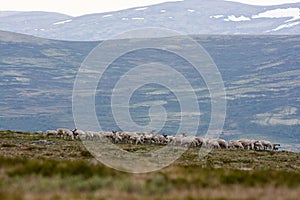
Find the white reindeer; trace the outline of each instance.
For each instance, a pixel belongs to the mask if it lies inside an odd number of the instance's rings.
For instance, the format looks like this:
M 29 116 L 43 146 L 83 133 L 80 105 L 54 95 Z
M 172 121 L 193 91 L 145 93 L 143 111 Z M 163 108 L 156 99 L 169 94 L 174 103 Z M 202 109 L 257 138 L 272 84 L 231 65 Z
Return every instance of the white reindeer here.
M 55 136 L 57 136 L 58 133 L 57 130 L 47 130 L 45 135 L 47 136 L 45 137 L 48 137 L 52 135 Z
M 241 142 L 240 142 L 236 140 L 230 140 L 229 143 L 229 147 L 231 148 L 244 149 L 244 147 Z

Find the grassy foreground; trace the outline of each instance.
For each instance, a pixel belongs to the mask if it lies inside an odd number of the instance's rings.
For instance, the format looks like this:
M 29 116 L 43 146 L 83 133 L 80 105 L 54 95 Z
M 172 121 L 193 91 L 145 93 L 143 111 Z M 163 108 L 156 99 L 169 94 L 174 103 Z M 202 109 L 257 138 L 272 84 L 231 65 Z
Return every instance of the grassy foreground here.
M 0 131 L 0 199 L 299 199 L 300 193 L 300 153 L 284 152 L 258 151 L 232 150 L 214 150 L 204 158 L 199 159 L 198 154 L 199 149 L 189 149 L 183 156 L 170 166 L 156 172 L 144 174 L 129 174 L 113 170 L 97 162 L 89 153 L 79 141 L 68 141 L 51 137 L 47 141 L 56 143 L 51 145 L 39 144 L 33 144 L 33 142 L 45 139 L 41 134 L 33 133 L 25 133 L 9 131 Z M 123 144 L 122 148 L 131 151 L 145 149 L 159 148 L 154 145 L 133 145 Z

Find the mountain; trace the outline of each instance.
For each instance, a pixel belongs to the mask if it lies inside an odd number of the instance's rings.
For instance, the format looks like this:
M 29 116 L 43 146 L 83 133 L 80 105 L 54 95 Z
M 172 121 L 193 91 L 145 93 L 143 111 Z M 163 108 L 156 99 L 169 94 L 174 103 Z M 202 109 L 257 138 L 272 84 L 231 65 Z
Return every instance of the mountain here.
M 32 35 L 39 36 L 40 32 L 44 31 L 53 25 L 54 22 L 58 21 L 62 21 L 70 18 L 71 17 L 63 14 L 47 12 L 22 12 L 4 11 L 0 11 L 0 29 L 3 30 L 20 33 Z
M 77 17 L 72 17 L 55 13 L 33 12 L 13 12 L 15 13 L 0 12 L 0 24 L 1 30 L 27 34 L 45 38 L 61 40 L 86 41 L 94 41 L 108 39 L 117 34 L 130 30 L 139 28 L 152 27 L 168 28 L 184 34 L 252 34 L 271 34 L 280 35 L 299 34 L 300 30 L 300 3 L 271 6 L 254 6 L 221 0 L 187 0 L 183 1 L 165 3 L 149 6 L 129 9 L 113 12 L 86 15 Z
M 298 150 L 300 142 L 299 138 L 300 122 L 300 78 L 300 56 L 300 36 L 260 36 L 196 35 L 192 38 L 204 47 L 217 65 L 225 84 L 227 104 L 227 114 L 223 134 L 220 136 L 226 139 L 239 138 L 247 138 L 266 139 L 283 144 L 283 149 Z M 72 112 L 72 94 L 74 81 L 80 66 L 86 57 L 100 42 L 76 42 L 49 40 L 8 32 L 0 31 L 0 65 L 0 129 L 9 129 L 27 131 L 33 131 L 51 129 L 59 127 L 75 127 Z M 115 60 L 110 66 L 104 79 L 99 83 L 96 96 L 96 112 L 102 127 L 106 130 L 118 129 L 118 125 L 114 120 L 110 105 L 112 88 L 118 79 L 135 65 L 156 61 L 173 67 L 187 78 L 195 88 L 201 112 L 201 122 L 198 133 L 203 134 L 207 128 L 210 118 L 210 96 L 203 82 L 186 61 L 165 51 L 157 49 L 145 49 L 126 54 Z M 163 132 L 170 134 L 176 132 L 180 118 L 180 107 L 173 93 L 154 84 L 137 89 L 130 101 L 129 109 L 133 120 L 140 125 L 146 125 L 149 121 L 149 108 L 154 105 L 163 106 L 168 113 L 167 120 Z M 132 40 L 116 40 L 115 44 L 136 41 Z M 112 46 L 107 49 L 107 53 L 115 51 L 116 47 Z M 173 37 L 174 44 L 181 38 Z M 164 78 L 169 74 L 159 74 Z M 160 38 L 162 43 L 165 38 Z

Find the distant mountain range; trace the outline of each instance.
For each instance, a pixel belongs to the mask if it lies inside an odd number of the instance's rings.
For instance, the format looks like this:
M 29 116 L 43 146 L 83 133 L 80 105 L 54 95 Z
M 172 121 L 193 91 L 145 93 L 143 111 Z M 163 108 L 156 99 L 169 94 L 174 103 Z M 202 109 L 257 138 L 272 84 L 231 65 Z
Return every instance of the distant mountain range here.
M 86 15 L 78 17 L 71 17 L 63 14 L 42 12 L 0 12 L 0 30 L 26 34 L 50 39 L 63 40 L 86 41 L 92 41 L 108 39 L 112 36 L 133 29 L 148 27 L 157 27 L 166 28 L 178 31 L 184 34 L 225 34 L 229 35 L 236 34 L 253 34 L 257 35 L 266 34 L 287 35 L 300 33 L 300 3 L 288 4 L 273 6 L 253 6 L 239 3 L 220 0 L 186 0 L 184 1 L 164 3 L 150 6 L 129 9 L 113 12 Z
M 213 59 L 221 72 L 226 89 L 227 97 L 227 114 L 223 134 L 220 136 L 226 139 L 237 138 L 250 138 L 265 139 L 284 144 L 283 149 L 300 150 L 300 96 L 300 56 L 300 36 L 256 36 L 194 35 L 193 38 L 206 49 Z M 33 131 L 51 129 L 59 127 L 73 128 L 74 124 L 72 112 L 72 93 L 74 81 L 80 65 L 91 50 L 99 44 L 99 42 L 70 42 L 43 39 L 26 35 L 0 31 L 0 125 L 0 129 L 9 129 L 27 131 Z M 167 65 L 171 65 L 186 75 L 188 79 L 193 83 L 199 96 L 199 104 L 201 111 L 201 123 L 199 129 L 199 135 L 205 131 L 210 117 L 210 99 L 209 94 L 191 68 L 185 61 L 159 50 L 142 50 L 132 54 L 125 55 L 113 63 L 102 86 L 104 90 L 99 90 L 96 97 L 96 104 L 97 115 L 102 126 L 107 130 L 118 129 L 111 112 L 109 95 L 111 91 L 110 85 L 128 68 L 133 67 L 135 63 L 147 63 L 158 58 Z M 133 98 L 130 107 L 133 119 L 142 124 L 148 122 L 149 105 L 163 105 L 174 119 L 170 119 L 170 124 L 166 124 L 165 133 L 172 134 L 176 128 L 178 112 L 174 95 L 162 88 L 154 88 L 154 86 L 147 86 L 139 90 Z M 114 51 L 113 45 L 107 52 Z M 99 93 L 105 98 L 99 98 Z M 174 41 L 178 40 L 175 36 Z

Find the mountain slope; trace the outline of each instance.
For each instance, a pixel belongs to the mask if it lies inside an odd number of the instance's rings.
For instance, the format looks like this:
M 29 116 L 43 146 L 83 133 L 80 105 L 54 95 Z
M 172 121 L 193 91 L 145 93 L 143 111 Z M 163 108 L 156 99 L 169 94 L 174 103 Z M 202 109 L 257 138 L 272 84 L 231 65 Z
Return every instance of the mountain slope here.
M 44 31 L 55 22 L 65 20 L 70 18 L 71 17 L 63 14 L 47 12 L 40 12 L 34 11 L 36 12 L 0 12 L 0 29 L 2 30 L 20 33 L 38 36 L 43 35 L 42 32 Z
M 51 13 L 39 13 L 35 12 L 23 13 L 19 13 L 2 18 L 0 12 L 0 24 L 1 30 L 23 33 L 50 39 L 84 41 L 108 39 L 112 36 L 126 31 L 138 28 L 153 27 L 167 28 L 178 31 L 184 34 L 299 34 L 300 30 L 300 3 L 272 6 L 253 6 L 239 3 L 220 0 L 184 0 L 186 1 L 164 3 L 141 8 L 134 8 L 120 11 L 98 14 L 93 14 L 76 17 L 72 17 Z
M 226 89 L 227 97 L 227 114 L 224 129 L 222 136 L 227 139 L 248 137 L 247 138 L 267 139 L 285 144 L 286 149 L 296 148 L 300 143 L 299 139 L 300 121 L 300 79 L 299 36 L 194 36 L 195 40 L 205 48 L 214 60 L 222 75 Z M 0 32 L 0 49 L 6 49 L 0 53 L 0 129 L 15 129 L 25 131 L 31 131 L 51 129 L 59 127 L 74 127 L 72 111 L 72 96 L 73 84 L 80 65 L 88 54 L 100 42 L 70 42 L 50 40 L 6 32 Z M 119 79 L 121 74 L 138 63 L 148 63 L 158 59 L 163 63 L 173 67 L 185 74 L 191 83 L 196 88 L 196 92 L 199 97 L 199 104 L 201 111 L 201 124 L 199 128 L 199 134 L 203 134 L 207 128 L 210 117 L 210 99 L 208 91 L 187 63 L 179 58 L 161 50 L 149 50 L 145 49 L 132 54 L 126 54 L 110 66 L 111 70 L 107 72 L 107 77 L 97 92 L 96 99 L 96 106 L 97 114 L 102 126 L 106 130 L 118 129 L 110 109 L 110 100 L 111 85 L 114 81 Z M 138 123 L 146 125 L 149 121 L 149 109 L 151 105 L 163 105 L 170 114 L 164 132 L 171 134 L 176 131 L 179 113 L 176 97 L 161 87 L 148 85 L 135 92 L 130 107 L 133 120 Z M 115 46 L 106 51 L 114 51 Z

